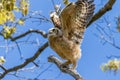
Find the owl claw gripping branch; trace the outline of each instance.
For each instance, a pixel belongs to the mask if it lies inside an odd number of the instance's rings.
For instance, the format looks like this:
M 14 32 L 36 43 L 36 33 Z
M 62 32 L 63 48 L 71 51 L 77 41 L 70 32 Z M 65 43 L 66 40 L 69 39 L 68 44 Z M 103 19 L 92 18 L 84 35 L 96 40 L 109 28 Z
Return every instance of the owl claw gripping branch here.
M 80 47 L 82 42 L 85 30 L 87 25 L 91 19 L 93 15 L 95 6 L 93 3 L 93 1 L 81 0 L 76 1 L 78 2 L 73 2 L 67 5 L 61 12 L 59 16 L 58 18 L 57 16 L 57 21 L 59 21 L 58 24 L 59 22 L 59 27 L 57 27 L 58 25 L 53 28 L 49 30 L 48 38 L 50 47 L 62 58 L 66 60 L 66 62 L 62 64 L 65 66 L 69 66 L 68 65 L 72 64 L 72 69 L 75 69 L 77 67 L 77 63 L 81 56 L 81 51 Z M 55 19 L 54 16 L 51 16 L 51 17 Z M 55 22 L 54 19 L 53 22 Z

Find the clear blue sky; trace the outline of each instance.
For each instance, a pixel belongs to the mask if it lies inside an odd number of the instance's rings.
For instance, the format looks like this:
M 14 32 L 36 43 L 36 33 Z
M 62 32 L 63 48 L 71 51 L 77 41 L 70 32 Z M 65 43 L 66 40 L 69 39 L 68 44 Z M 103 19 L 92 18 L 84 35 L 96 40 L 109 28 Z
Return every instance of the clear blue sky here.
M 82 57 L 79 61 L 77 69 L 78 71 L 84 79 L 85 80 L 120 80 L 120 72 L 118 72 L 115 76 L 112 72 L 108 72 L 106 73 L 102 71 L 101 72 L 100 66 L 101 64 L 107 62 L 109 59 L 105 56 L 116 55 L 120 55 L 120 50 L 107 43 L 103 45 L 100 38 L 95 36 L 94 34 L 100 34 L 98 30 L 97 31 L 96 27 L 99 27 L 95 25 L 98 24 L 102 26 L 102 27 L 106 27 L 107 26 L 105 21 L 102 19 L 104 18 L 108 19 L 106 20 L 111 24 L 110 28 L 111 27 L 115 30 L 116 25 L 115 24 L 115 18 L 116 16 L 120 16 L 120 10 L 119 12 L 120 4 L 120 0 L 117 0 L 111 11 L 106 13 L 104 16 L 95 22 L 86 30 L 83 42 L 81 47 L 82 49 Z M 32 78 L 34 78 L 41 73 L 48 67 L 51 66 L 48 70 L 39 76 L 39 78 L 40 80 L 44 79 L 57 80 L 73 80 L 73 78 L 67 74 L 61 73 L 57 67 L 53 64 L 47 62 L 47 57 L 52 54 L 56 56 L 58 55 L 49 47 L 46 49 L 45 49 L 36 61 L 40 60 L 40 68 L 35 69 L 35 72 L 33 72 L 27 73 L 29 72 L 20 73 L 20 75 Z M 51 0 L 30 0 L 30 10 L 36 11 L 40 11 L 42 15 L 47 16 L 45 17 L 49 18 L 49 14 L 52 9 L 53 11 L 53 6 L 51 2 Z M 9 68 L 20 63 L 25 60 L 20 60 L 19 54 L 17 48 L 12 49 L 10 48 L 8 53 L 5 53 L 6 48 L 1 48 L 0 51 L 1 51 L 0 55 L 7 55 L 6 58 L 6 63 L 3 65 L 7 68 Z M 26 25 L 19 27 L 18 32 L 17 31 L 16 35 L 23 33 L 21 32 L 25 32 L 25 28 L 27 31 L 29 28 L 36 29 L 40 29 L 46 31 L 53 26 L 51 23 L 43 23 L 40 25 L 34 25 L 37 23 L 26 22 Z M 38 48 L 38 46 L 34 44 L 35 45 L 30 44 L 20 43 L 20 46 L 22 54 L 24 57 L 24 59 L 29 57 L 33 55 Z M 40 46 L 45 42 L 47 41 L 47 39 L 43 39 L 42 37 L 35 34 L 31 34 L 34 36 L 31 36 L 30 41 L 35 41 L 38 39 L 40 43 L 39 47 Z M 109 0 L 95 0 L 96 7 L 95 12 L 96 12 Z M 19 79 L 13 76 L 9 75 L 2 80 L 19 80 Z M 114 33 L 113 35 L 115 36 L 116 40 L 120 40 L 119 37 L 119 33 Z M 30 35 L 26 37 L 19 40 L 17 41 L 25 41 Z M 2 37 L 0 37 L 0 41 L 1 40 L 3 44 L 0 44 L 0 46 L 4 44 L 6 42 L 4 42 Z M 54 0 L 56 4 L 57 3 L 59 3 L 63 0 Z M 30 64 L 25 67 L 30 67 L 33 65 L 31 64 Z M 25 79 L 20 79 L 23 80 L 27 80 Z M 75 1 L 77 0 L 73 0 L 71 1 Z M 13 44 L 12 42 L 11 44 Z

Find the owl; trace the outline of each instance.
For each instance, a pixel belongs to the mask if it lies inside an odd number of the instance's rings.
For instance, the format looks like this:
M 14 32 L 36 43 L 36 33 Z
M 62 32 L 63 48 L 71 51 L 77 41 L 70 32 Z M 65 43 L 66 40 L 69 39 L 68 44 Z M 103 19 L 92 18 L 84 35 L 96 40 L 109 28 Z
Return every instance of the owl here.
M 62 66 L 67 66 L 71 65 L 72 70 L 73 69 L 76 69 L 78 60 L 81 58 L 81 49 L 80 47 L 83 39 L 84 33 L 86 29 L 87 24 L 88 24 L 92 17 L 94 12 L 95 6 L 93 3 L 93 1 L 81 0 L 77 0 L 79 1 L 69 3 L 61 12 L 59 16 L 59 20 L 60 28 L 58 27 L 56 27 L 49 29 L 48 39 L 50 47 L 63 59 L 67 61 L 63 63 Z

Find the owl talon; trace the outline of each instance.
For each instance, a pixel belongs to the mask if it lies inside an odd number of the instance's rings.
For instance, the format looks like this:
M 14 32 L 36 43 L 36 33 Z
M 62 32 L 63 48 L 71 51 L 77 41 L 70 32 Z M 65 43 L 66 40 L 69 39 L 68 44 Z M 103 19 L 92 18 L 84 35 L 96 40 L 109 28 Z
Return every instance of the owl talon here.
M 71 68 L 67 65 L 63 64 L 61 66 L 62 69 L 69 69 Z

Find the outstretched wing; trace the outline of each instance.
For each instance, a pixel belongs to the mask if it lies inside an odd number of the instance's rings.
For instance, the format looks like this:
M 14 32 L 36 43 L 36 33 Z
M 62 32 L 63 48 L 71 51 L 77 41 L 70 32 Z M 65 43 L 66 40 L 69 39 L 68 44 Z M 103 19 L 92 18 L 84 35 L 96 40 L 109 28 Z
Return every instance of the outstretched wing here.
M 60 15 L 61 27 L 62 27 L 63 35 L 69 39 L 75 41 L 76 43 L 80 43 L 83 37 L 83 34 L 87 25 L 91 19 L 93 15 L 95 6 L 94 7 L 93 1 L 79 0 L 77 2 L 68 4 L 62 11 Z

